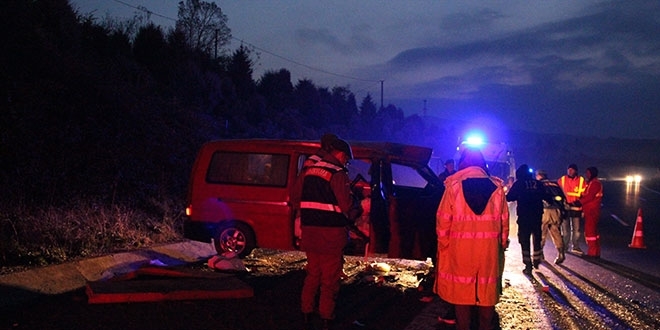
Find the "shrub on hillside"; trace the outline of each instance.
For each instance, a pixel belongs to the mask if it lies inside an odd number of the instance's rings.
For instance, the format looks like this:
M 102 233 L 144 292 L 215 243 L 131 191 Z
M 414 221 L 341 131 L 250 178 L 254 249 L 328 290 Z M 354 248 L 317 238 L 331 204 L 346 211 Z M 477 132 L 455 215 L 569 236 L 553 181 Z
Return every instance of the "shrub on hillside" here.
M 121 205 L 102 205 L 84 201 L 78 201 L 64 206 L 48 206 L 41 208 L 18 207 L 0 214 L 0 258 L 5 266 L 39 266 L 60 263 L 80 258 L 100 255 L 119 251 L 139 248 L 155 244 L 177 241 L 182 238 L 182 213 L 179 209 L 180 202 L 153 202 L 152 209 L 159 209 L 159 212 L 148 213 Z

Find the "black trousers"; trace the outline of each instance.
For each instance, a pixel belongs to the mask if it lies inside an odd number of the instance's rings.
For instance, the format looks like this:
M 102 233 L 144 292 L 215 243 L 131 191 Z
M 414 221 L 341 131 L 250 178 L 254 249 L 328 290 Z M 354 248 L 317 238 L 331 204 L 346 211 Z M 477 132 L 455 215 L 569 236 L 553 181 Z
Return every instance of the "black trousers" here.
M 542 255 L 542 248 L 541 244 L 542 232 L 542 227 L 541 222 L 542 214 L 537 217 L 518 218 L 518 238 L 521 245 L 523 263 L 528 267 L 532 267 L 532 264 L 537 265 L 541 261 Z M 531 252 L 533 246 L 533 255 Z

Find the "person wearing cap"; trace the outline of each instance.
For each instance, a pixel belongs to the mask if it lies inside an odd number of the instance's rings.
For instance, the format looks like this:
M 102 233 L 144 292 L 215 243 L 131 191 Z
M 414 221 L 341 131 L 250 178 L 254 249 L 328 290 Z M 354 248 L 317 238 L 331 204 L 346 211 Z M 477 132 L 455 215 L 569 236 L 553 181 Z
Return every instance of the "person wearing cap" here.
M 563 240 L 561 235 L 560 228 L 562 220 L 562 213 L 565 209 L 566 198 L 561 188 L 556 182 L 549 180 L 546 171 L 539 169 L 536 173 L 536 179 L 540 181 L 543 185 L 546 193 L 550 198 L 543 201 L 542 231 L 541 234 L 541 250 L 544 246 L 548 235 L 549 234 L 558 252 L 556 259 L 554 261 L 555 264 L 561 264 L 565 259 Z
M 320 160 L 327 154 L 332 150 L 332 143 L 339 138 L 336 134 L 330 133 L 326 133 L 320 138 L 321 148 L 317 152 L 306 159 L 303 166 L 307 166 L 312 165 Z
M 567 174 L 561 177 L 557 182 L 564 192 L 566 198 L 566 202 L 570 205 L 566 211 L 564 218 L 561 225 L 561 232 L 563 240 L 563 245 L 566 252 L 571 245 L 570 251 L 575 254 L 580 255 L 584 254 L 579 245 L 580 235 L 580 224 L 582 216 L 582 207 L 572 203 L 578 200 L 586 188 L 585 178 L 578 174 L 578 168 L 576 164 L 570 164 L 567 169 Z
M 479 149 L 464 149 L 458 164 L 458 171 L 445 180 L 446 189 L 436 213 L 436 230 L 438 238 L 438 264 L 436 268 L 434 292 L 445 301 L 454 305 L 456 317 L 456 329 L 471 329 L 473 310 L 477 312 L 479 329 L 492 329 L 496 306 L 501 294 L 502 274 L 504 263 L 504 250 L 508 249 L 509 217 L 502 180 L 489 175 L 484 158 Z
M 310 325 L 312 313 L 315 309 L 315 299 L 320 290 L 318 309 L 324 328 L 328 328 L 335 315 L 335 300 L 339 291 L 343 260 L 343 251 L 348 241 L 348 231 L 346 226 L 359 217 L 362 211 L 360 205 L 355 203 L 350 187 L 350 181 L 346 166 L 349 160 L 353 158 L 352 150 L 347 142 L 338 138 L 331 143 L 331 150 L 314 164 L 303 168 L 300 198 L 301 229 L 302 233 L 301 248 L 305 253 L 307 258 L 306 274 L 301 295 L 301 310 L 304 315 L 306 326 Z
M 456 173 L 454 160 L 450 158 L 445 161 L 444 166 L 445 170 L 437 176 L 440 180 L 440 182 L 444 182 L 447 178 L 448 177 L 453 174 Z
M 538 269 L 542 257 L 541 236 L 541 229 L 543 210 L 543 200 L 547 198 L 542 183 L 534 179 L 527 164 L 522 164 L 516 171 L 516 180 L 506 196 L 507 202 L 516 201 L 517 205 L 516 209 L 517 213 L 518 235 L 519 242 L 521 246 L 522 260 L 525 265 L 522 273 L 531 274 L 533 268 Z M 530 248 L 530 238 L 532 243 Z
M 600 258 L 600 238 L 597 226 L 600 216 L 600 210 L 603 193 L 603 188 L 602 184 L 598 178 L 598 169 L 595 167 L 588 167 L 585 172 L 587 184 L 586 189 L 580 198 L 572 203 L 575 205 L 582 206 L 585 220 L 585 237 L 588 248 L 586 257 Z

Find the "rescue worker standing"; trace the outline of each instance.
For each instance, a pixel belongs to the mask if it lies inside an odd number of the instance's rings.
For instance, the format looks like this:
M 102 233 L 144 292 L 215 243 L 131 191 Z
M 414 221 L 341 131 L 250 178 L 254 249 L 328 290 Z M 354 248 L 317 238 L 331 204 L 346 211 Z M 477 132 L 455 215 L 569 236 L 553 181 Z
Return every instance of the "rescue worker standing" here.
M 352 150 L 347 142 L 339 138 L 331 142 L 331 151 L 315 164 L 305 167 L 302 173 L 302 188 L 300 202 L 302 233 L 301 247 L 307 257 L 306 275 L 301 293 L 301 309 L 305 317 L 306 326 L 310 325 L 312 312 L 314 311 L 316 296 L 320 289 L 319 306 L 319 313 L 323 322 L 324 329 L 328 329 L 331 321 L 334 317 L 335 301 L 340 288 L 340 280 L 342 272 L 343 256 L 343 251 L 348 241 L 348 232 L 346 226 L 360 215 L 361 211 L 359 204 L 355 206 L 350 187 L 350 182 L 346 167 L 347 161 L 353 158 Z
M 529 168 L 525 163 L 516 170 L 516 180 L 506 196 L 507 201 L 517 201 L 517 218 L 519 243 L 521 244 L 522 255 L 522 259 L 525 266 L 523 273 L 528 274 L 532 273 L 532 267 L 537 269 L 541 261 L 542 250 L 541 243 L 541 229 L 543 210 L 543 200 L 546 198 L 545 191 L 541 182 L 533 178 Z M 532 241 L 533 253 L 530 257 L 530 237 Z
M 446 188 L 436 214 L 436 228 L 438 239 L 438 262 L 434 290 L 442 299 L 455 306 L 456 320 L 456 329 L 463 330 L 470 329 L 472 307 L 477 307 L 478 311 L 479 329 L 492 329 L 495 312 L 495 305 L 500 299 L 504 251 L 508 246 L 509 224 L 509 215 L 502 180 L 489 176 L 483 156 L 479 150 L 465 149 L 459 162 L 458 171 L 445 181 Z
M 290 195 L 290 198 L 293 209 L 293 214 L 295 215 L 294 222 L 294 231 L 296 239 L 295 246 L 299 246 L 301 234 L 300 215 L 300 197 L 302 189 L 303 177 L 302 173 L 306 167 L 311 166 L 318 162 L 332 151 L 332 142 L 338 139 L 339 137 L 332 133 L 325 133 L 320 140 L 321 147 L 316 151 L 316 153 L 310 156 L 304 161 L 303 165 L 299 171 L 299 175 L 297 176 L 296 181 Z
M 544 170 L 538 170 L 536 173 L 536 179 L 540 181 L 543 185 L 547 195 L 553 198 L 552 199 L 543 201 L 543 207 L 544 205 L 542 220 L 541 247 L 543 250 L 548 234 L 549 234 L 558 252 L 558 254 L 554 262 L 556 264 L 561 264 L 565 259 L 565 257 L 563 241 L 560 230 L 560 226 L 562 221 L 562 212 L 565 208 L 565 196 L 558 184 L 548 179 L 547 174 Z
M 586 187 L 584 178 L 578 175 L 578 168 L 576 164 L 569 164 L 567 171 L 567 175 L 562 176 L 557 183 L 561 187 L 565 194 L 567 203 L 570 205 L 566 213 L 562 223 L 561 230 L 565 252 L 569 247 L 569 243 L 572 245 L 571 252 L 580 255 L 584 254 L 579 245 L 580 235 L 580 223 L 582 215 L 582 207 L 572 203 L 579 199 Z
M 598 178 L 598 169 L 595 167 L 588 167 L 585 172 L 587 184 L 584 194 L 576 201 L 572 204 L 579 206 L 582 206 L 585 220 L 585 237 L 588 248 L 586 256 L 598 258 L 600 257 L 600 238 L 597 226 L 600 216 L 600 210 L 603 193 L 603 188 L 602 184 Z

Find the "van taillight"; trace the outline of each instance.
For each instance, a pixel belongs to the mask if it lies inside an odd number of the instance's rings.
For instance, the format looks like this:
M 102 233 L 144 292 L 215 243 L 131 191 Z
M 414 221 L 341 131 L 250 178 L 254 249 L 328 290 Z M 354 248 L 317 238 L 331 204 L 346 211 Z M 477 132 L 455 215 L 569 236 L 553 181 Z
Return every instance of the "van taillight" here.
M 192 207 L 190 204 L 185 210 L 185 212 L 187 216 L 191 216 L 192 212 Z

